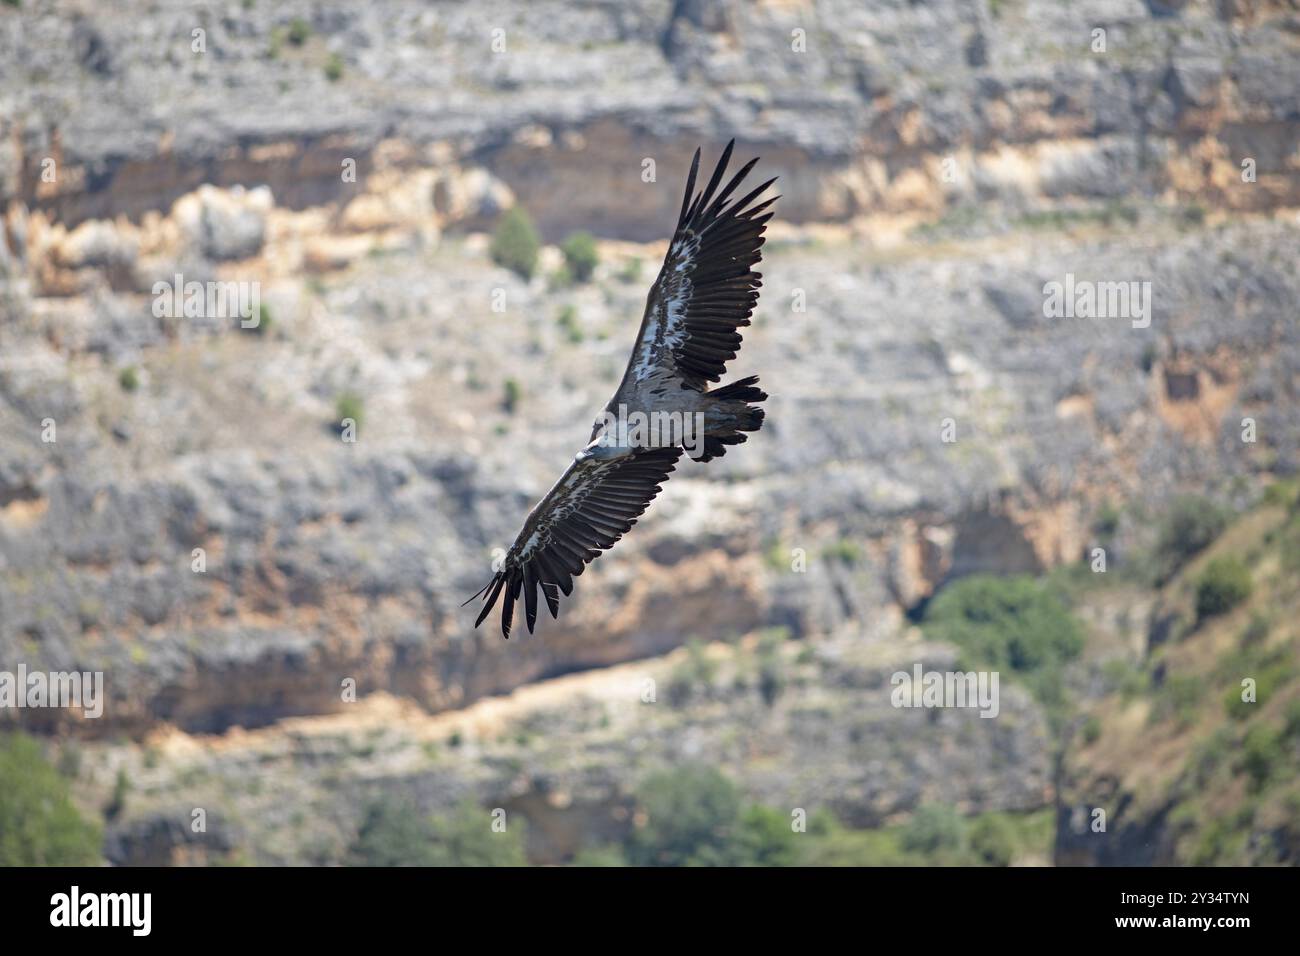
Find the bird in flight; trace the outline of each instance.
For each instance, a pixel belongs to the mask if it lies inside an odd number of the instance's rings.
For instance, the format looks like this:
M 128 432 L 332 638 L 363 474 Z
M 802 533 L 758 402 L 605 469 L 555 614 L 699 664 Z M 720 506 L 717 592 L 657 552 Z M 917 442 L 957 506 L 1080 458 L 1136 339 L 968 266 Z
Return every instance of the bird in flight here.
M 727 204 L 759 159 L 749 161 L 718 191 L 734 148 L 734 139 L 725 148 L 705 189 L 695 192 L 701 150 L 695 151 L 677 224 L 663 265 L 649 295 L 638 335 L 620 385 L 593 427 L 590 441 L 529 516 L 488 584 L 464 603 L 483 596 L 484 606 L 475 623 L 476 628 L 502 599 L 501 630 L 508 640 L 521 590 L 529 633 L 535 628 L 539 589 L 553 618 L 558 616 L 560 594 L 571 595 L 574 577 L 633 526 L 670 475 L 684 450 L 699 461 L 710 461 L 761 428 L 765 412 L 756 405 L 767 398 L 754 375 L 712 390 L 742 343 L 738 327 L 749 326 L 762 278 L 753 268 L 760 261 L 766 223 L 774 213 L 765 211 L 779 196 L 753 204 L 776 179 L 772 178 Z

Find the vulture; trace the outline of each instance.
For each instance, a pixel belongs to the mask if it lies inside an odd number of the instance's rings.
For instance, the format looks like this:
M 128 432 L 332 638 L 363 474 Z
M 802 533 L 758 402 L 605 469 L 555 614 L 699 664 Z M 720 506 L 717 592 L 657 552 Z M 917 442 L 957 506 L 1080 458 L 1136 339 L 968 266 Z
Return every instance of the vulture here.
M 775 177 L 729 202 L 759 159 L 752 159 L 722 185 L 734 146 L 734 139 L 725 148 L 705 188 L 696 192 L 701 150 L 694 153 L 677 222 L 662 268 L 649 292 L 639 332 L 621 382 L 593 428 L 590 441 L 531 512 L 488 584 L 464 603 L 483 596 L 484 605 L 475 622 L 476 629 L 501 599 L 501 633 L 509 639 L 516 607 L 521 597 L 530 634 L 537 620 L 539 590 L 553 618 L 558 617 L 560 593 L 567 597 L 587 564 L 618 541 L 634 525 L 667 480 L 684 451 L 700 461 L 710 461 L 761 428 L 765 412 L 757 405 L 767 398 L 755 375 L 712 389 L 741 345 L 740 327 L 747 326 L 758 299 L 762 276 L 753 269 L 760 260 L 766 224 L 774 213 L 766 210 L 778 197 L 755 202 L 775 181 Z M 676 424 L 668 430 L 635 426 L 656 418 Z

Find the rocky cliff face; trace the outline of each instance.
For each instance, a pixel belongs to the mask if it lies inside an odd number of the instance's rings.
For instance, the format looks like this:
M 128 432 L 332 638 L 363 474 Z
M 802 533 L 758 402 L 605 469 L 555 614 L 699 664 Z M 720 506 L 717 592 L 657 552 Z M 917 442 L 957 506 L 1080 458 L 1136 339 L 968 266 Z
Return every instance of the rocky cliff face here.
M 547 677 L 665 654 L 688 639 L 728 640 L 761 627 L 893 647 L 901 619 L 955 574 L 1049 569 L 1095 546 L 1094 512 L 1124 502 L 1113 548 L 1144 544 L 1143 511 L 1189 485 L 1228 500 L 1297 465 L 1300 142 L 1300 20 L 1287 4 L 1253 3 L 673 3 L 435 7 L 395 0 L 380 5 L 250 4 L 219 13 L 176 2 L 0 11 L 0 663 L 105 672 L 111 701 L 97 723 L 57 710 L 24 714 L 28 726 L 94 736 L 224 732 L 299 716 L 347 713 L 343 681 L 442 713 Z M 710 151 L 733 135 L 783 181 L 759 309 L 735 372 L 760 374 L 772 397 L 763 434 L 708 469 L 685 463 L 616 558 L 596 562 L 559 621 L 507 645 L 457 606 L 488 577 L 491 558 L 587 434 L 587 423 L 617 382 L 696 144 Z M 527 283 L 490 263 L 482 233 L 512 203 L 525 205 L 549 240 L 584 227 L 603 239 L 595 282 L 574 288 L 550 281 L 559 253 L 544 250 L 542 275 Z M 1147 317 L 1045 318 L 1045 285 L 1068 280 L 1150 282 Z M 239 316 L 159 315 L 158 284 L 187 281 L 257 284 L 259 330 L 240 329 Z M 866 820 L 912 804 L 894 792 L 839 807 Z M 1033 760 L 1005 802 L 1043 791 Z M 357 442 L 340 441 L 338 418 L 363 408 Z
M 1114 589 L 1094 595 L 1090 603 L 1139 624 L 1137 642 L 1094 642 L 1088 728 L 1071 743 L 1058 783 L 1056 858 L 1062 865 L 1295 865 L 1300 855 L 1300 781 L 1295 771 L 1300 742 L 1300 686 L 1295 670 L 1300 633 L 1295 610 L 1300 598 L 1300 505 L 1292 485 L 1240 520 L 1155 594 Z M 1250 593 L 1223 614 L 1207 615 L 1198 609 L 1198 583 L 1215 561 L 1238 560 L 1249 569 Z M 1124 629 L 1103 625 L 1102 635 Z
M 44 12 L 5 11 L 2 30 L 5 134 L 0 192 L 71 223 L 159 209 L 202 184 L 268 183 L 281 205 L 297 209 L 346 198 L 339 163 L 352 156 L 364 175 L 397 140 L 413 166 L 464 157 L 506 179 L 553 235 L 575 228 L 642 239 L 658 238 L 673 205 L 664 191 L 632 188 L 643 156 L 676 170 L 696 143 L 738 136 L 787 177 L 782 217 L 789 222 L 839 220 L 878 211 L 931 213 L 961 201 L 997 199 L 1021 206 L 1056 200 L 1168 195 L 1234 209 L 1268 209 L 1300 198 L 1295 102 L 1300 83 L 1294 6 L 1262 0 L 1160 4 L 1111 0 L 1064 5 L 1046 0 L 924 4 L 671 2 L 440 6 L 398 0 L 363 8 L 308 3 L 248 4 L 218 13 L 171 0 L 129 3 L 118 14 L 71 2 Z M 1240 189 L 1241 161 L 1257 162 L 1256 188 Z M 41 178 L 45 157 L 60 165 L 56 183 Z M 943 160 L 952 157 L 955 175 L 944 179 Z
M 663 767 L 700 762 L 723 769 L 757 799 L 788 812 L 828 808 L 854 826 L 875 826 L 898 819 L 924 802 L 943 802 L 967 809 L 1025 810 L 1041 807 L 1048 798 L 1051 765 L 1048 736 L 1041 714 L 1022 690 L 1009 688 L 996 721 L 969 711 L 898 710 L 889 704 L 889 675 L 919 659 L 928 668 L 952 668 L 951 651 L 918 642 L 886 649 L 857 641 L 823 644 L 814 655 L 783 649 L 783 692 L 765 699 L 757 683 L 755 641 L 709 650 L 710 667 L 682 678 L 683 651 L 654 662 L 617 666 L 551 681 L 434 718 L 389 696 L 375 696 L 335 717 L 288 721 L 201 747 L 179 732 L 153 735 L 144 749 L 118 746 L 96 748 L 81 761 L 88 790 L 106 798 L 110 783 L 123 771 L 132 782 L 129 813 L 109 838 L 108 857 L 116 864 L 218 863 L 241 851 L 246 862 L 269 864 L 340 863 L 356 830 L 356 810 L 376 798 L 401 799 L 431 814 L 467 797 L 528 819 L 529 855 L 534 862 L 561 862 L 585 845 L 618 839 L 633 825 L 635 787 L 646 774 Z M 206 810 L 208 831 L 197 836 L 188 825 L 194 807 Z

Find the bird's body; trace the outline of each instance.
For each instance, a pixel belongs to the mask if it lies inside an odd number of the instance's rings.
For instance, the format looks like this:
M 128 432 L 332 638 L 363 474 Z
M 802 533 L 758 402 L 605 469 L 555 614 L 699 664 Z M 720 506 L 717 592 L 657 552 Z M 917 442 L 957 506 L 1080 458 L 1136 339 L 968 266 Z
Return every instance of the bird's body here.
M 515 604 L 522 591 L 529 631 L 535 626 L 538 588 L 554 618 L 558 613 L 558 591 L 567 595 L 587 563 L 612 545 L 636 522 L 684 453 L 704 462 L 725 453 L 725 446 L 745 442 L 747 433 L 760 429 L 764 411 L 756 406 L 766 398 L 754 376 L 710 390 L 740 346 L 738 327 L 748 325 L 762 278 L 751 268 L 760 260 L 764 227 L 772 213 L 762 213 L 775 199 L 749 206 L 773 179 L 728 206 L 725 202 L 756 162 L 752 160 L 717 193 L 735 141 L 727 146 L 706 189 L 694 195 L 700 152 L 695 153 L 677 226 L 659 275 L 649 294 L 637 340 L 621 383 L 592 429 L 590 441 L 548 493 L 529 514 L 499 570 L 479 593 L 486 596 L 476 627 L 502 596 L 502 632 L 509 638 Z

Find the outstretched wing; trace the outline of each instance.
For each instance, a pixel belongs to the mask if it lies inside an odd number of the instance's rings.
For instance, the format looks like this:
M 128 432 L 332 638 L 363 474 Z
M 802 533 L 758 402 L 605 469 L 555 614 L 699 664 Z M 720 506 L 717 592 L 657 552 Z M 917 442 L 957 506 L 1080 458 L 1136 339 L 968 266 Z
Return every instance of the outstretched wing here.
M 541 589 L 553 618 L 558 617 L 559 593 L 570 595 L 574 577 L 581 575 L 587 563 L 609 548 L 634 525 L 673 470 L 682 450 L 678 447 L 648 448 L 614 460 L 580 456 L 530 513 L 502 565 L 485 587 L 469 600 L 484 594 L 485 604 L 475 623 L 476 628 L 486 617 L 502 594 L 502 634 L 509 639 L 515 606 L 522 590 L 529 633 L 533 631 L 537 615 L 537 588 Z
M 757 300 L 762 275 L 752 269 L 761 258 L 764 228 L 773 213 L 764 211 L 778 196 L 753 206 L 749 205 L 776 180 L 770 179 L 728 206 L 726 202 L 759 159 L 751 160 L 717 193 L 734 147 L 734 139 L 726 147 L 705 190 L 694 193 L 700 158 L 698 148 L 692 162 L 678 223 L 662 268 L 649 294 L 639 334 L 619 391 L 642 380 L 658 370 L 668 368 L 689 387 L 704 391 L 707 381 L 717 382 L 742 343 L 738 327 L 748 325 Z

